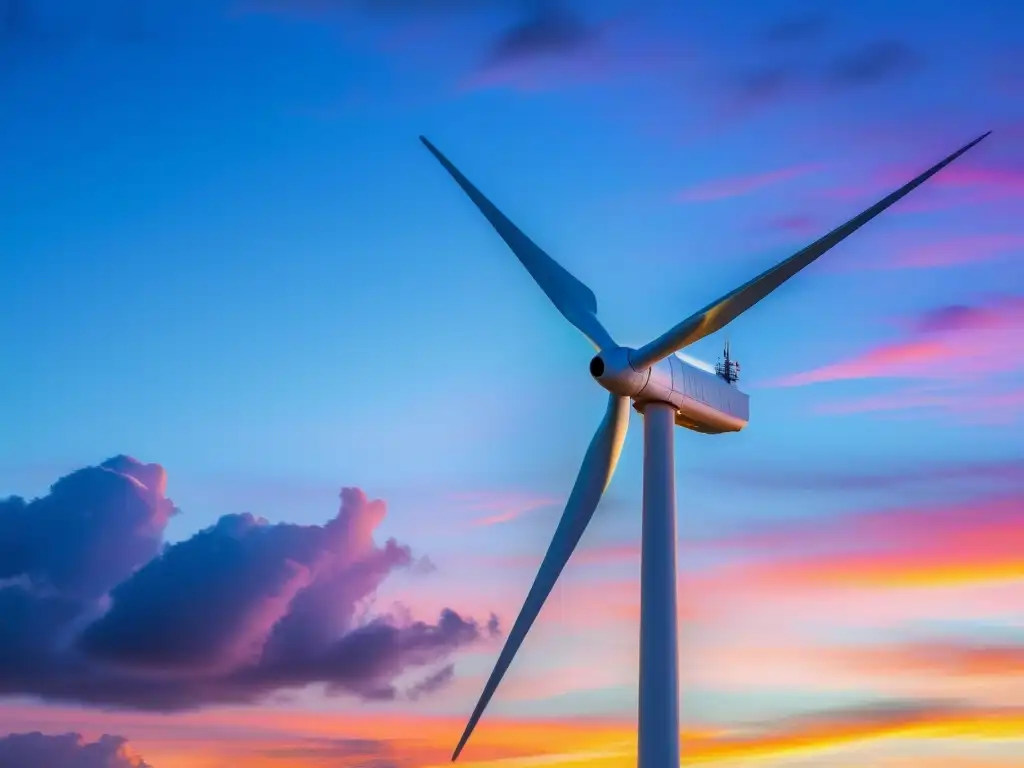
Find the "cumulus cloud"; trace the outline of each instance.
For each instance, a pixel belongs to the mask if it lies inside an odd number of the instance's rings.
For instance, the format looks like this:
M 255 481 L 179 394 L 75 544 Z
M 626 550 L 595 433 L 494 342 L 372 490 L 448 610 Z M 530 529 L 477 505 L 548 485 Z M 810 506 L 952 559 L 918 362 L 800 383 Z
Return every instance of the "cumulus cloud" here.
M 386 614 L 366 616 L 366 608 L 381 583 L 394 571 L 419 564 L 409 548 L 392 539 L 378 545 L 373 536 L 387 510 L 354 487 L 342 490 L 339 513 L 323 525 L 272 524 L 248 514 L 229 514 L 189 539 L 166 546 L 161 534 L 175 507 L 166 496 L 166 472 L 159 466 L 120 456 L 61 478 L 44 497 L 30 501 L 14 497 L 0 504 L 0 693 L 155 709 L 183 709 L 211 703 L 253 701 L 278 690 L 322 683 L 329 691 L 369 699 L 416 698 L 437 689 L 452 677 L 448 661 L 453 652 L 499 630 L 494 618 L 482 625 L 446 607 L 434 623 Z M 425 678 L 407 689 L 397 687 L 396 678 L 421 668 Z
M 47 735 L 37 732 L 22 734 L 13 734 L 0 738 L 0 768 L 153 768 L 130 747 L 125 739 L 117 736 L 103 735 L 97 741 L 89 743 L 79 734 Z

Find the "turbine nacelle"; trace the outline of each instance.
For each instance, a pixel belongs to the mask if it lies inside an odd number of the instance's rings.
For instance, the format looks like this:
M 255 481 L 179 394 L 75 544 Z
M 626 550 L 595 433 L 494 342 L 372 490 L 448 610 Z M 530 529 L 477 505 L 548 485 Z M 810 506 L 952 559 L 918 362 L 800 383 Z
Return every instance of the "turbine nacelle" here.
M 591 361 L 589 368 L 593 378 L 611 394 L 632 398 L 639 394 L 644 388 L 651 375 L 650 367 L 636 371 L 630 361 L 630 353 L 636 351 L 626 347 L 614 347 L 600 351 Z
M 631 399 L 636 409 L 642 412 L 646 403 L 657 402 L 670 404 L 676 409 L 675 422 L 677 426 L 707 434 L 718 434 L 743 430 L 749 420 L 749 397 L 715 374 L 673 354 L 639 370 L 632 361 L 638 350 L 625 347 L 613 347 L 602 351 L 590 361 L 590 372 L 594 379 L 612 395 Z

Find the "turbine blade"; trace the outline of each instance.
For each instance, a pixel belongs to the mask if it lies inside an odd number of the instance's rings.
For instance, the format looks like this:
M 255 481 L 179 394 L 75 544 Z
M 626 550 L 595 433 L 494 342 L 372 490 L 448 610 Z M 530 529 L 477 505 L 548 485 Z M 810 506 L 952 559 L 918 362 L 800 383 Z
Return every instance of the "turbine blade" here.
M 444 167 L 489 221 L 558 310 L 576 327 L 584 334 L 599 351 L 617 346 L 610 335 L 597 318 L 597 302 L 593 292 L 533 242 L 506 217 L 425 137 L 420 136 L 420 140 Z
M 986 132 L 885 198 L 807 247 L 686 319 L 630 356 L 631 363 L 637 370 L 642 370 L 669 355 L 719 330 L 758 302 L 825 253 L 983 140 L 991 132 Z
M 605 415 L 591 442 L 562 516 L 530 590 L 462 736 L 452 756 L 452 762 L 456 760 L 467 742 L 484 710 L 492 697 L 580 539 L 613 475 L 622 447 L 628 425 L 630 402 L 629 398 L 610 395 Z

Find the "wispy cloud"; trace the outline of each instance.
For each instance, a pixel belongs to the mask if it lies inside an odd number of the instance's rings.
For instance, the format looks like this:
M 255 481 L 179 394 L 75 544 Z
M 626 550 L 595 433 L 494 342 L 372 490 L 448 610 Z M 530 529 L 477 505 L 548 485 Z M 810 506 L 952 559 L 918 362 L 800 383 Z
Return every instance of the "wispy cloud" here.
M 917 70 L 921 65 L 922 59 L 906 41 L 890 39 L 872 41 L 850 52 L 838 56 L 827 69 L 826 82 L 839 87 L 853 87 L 867 85 L 893 79 Z
M 856 264 L 857 269 L 933 269 L 975 264 L 993 261 L 1017 254 L 1024 254 L 1024 235 L 1012 234 L 981 234 L 944 237 L 940 240 L 894 248 L 894 252 L 881 258 L 871 259 L 859 259 Z
M 1024 410 L 1024 389 L 1014 389 L 967 392 L 940 392 L 911 388 L 887 394 L 843 399 L 816 404 L 811 410 L 819 415 L 846 416 L 869 413 L 898 414 L 909 417 L 916 414 L 925 417 L 937 415 L 952 416 L 963 422 L 981 425 L 1013 425 L 1019 421 Z
M 1024 725 L 1024 712 L 1017 708 L 979 707 L 941 700 L 899 699 L 773 719 L 741 726 L 710 726 L 694 723 L 683 727 L 683 765 L 735 765 L 740 761 L 783 767 L 799 757 L 857 758 L 857 748 L 872 746 L 879 750 L 899 739 L 912 738 L 947 745 L 955 743 L 961 753 L 992 756 L 992 739 L 1004 740 L 1010 755 L 1021 748 L 1019 741 Z M 169 741 L 177 737 L 177 753 L 192 757 L 192 764 L 207 768 L 211 756 L 266 768 L 288 765 L 303 768 L 361 758 L 406 768 L 448 765 L 451 738 L 463 725 L 461 718 L 365 716 L 267 709 L 263 712 L 212 712 L 188 723 L 183 715 L 163 722 L 158 739 L 136 739 L 147 755 L 167 754 Z M 479 729 L 465 754 L 469 765 L 514 768 L 543 765 L 562 767 L 589 765 L 619 768 L 635 764 L 635 724 L 630 720 L 593 718 L 538 720 L 488 719 L 487 727 Z M 75 714 L 26 710 L 18 712 L 17 720 L 72 719 Z M 925 758 L 915 762 L 916 768 L 948 768 L 948 763 L 932 763 Z M 155 724 L 140 723 L 135 727 L 156 737 Z M 237 739 L 239 733 L 263 732 L 262 738 Z M 234 735 L 218 742 L 216 733 Z M 153 762 L 157 768 L 164 768 L 171 763 Z
M 518 519 L 524 515 L 564 503 L 564 499 L 553 496 L 525 492 L 503 491 L 458 492 L 449 496 L 448 501 L 473 516 L 472 524 L 476 526 L 488 526 L 508 523 Z
M 987 680 L 1024 677 L 1024 642 L 988 642 L 963 638 L 937 638 L 889 645 L 877 644 L 852 648 L 836 649 L 829 654 L 835 662 L 862 674 L 926 678 L 960 678 L 983 682 Z
M 1014 200 L 1024 197 L 1024 170 L 1012 166 L 1000 167 L 971 157 L 958 164 L 953 164 L 934 177 L 923 192 L 893 206 L 893 212 L 934 211 L 959 206 Z M 902 165 L 880 169 L 865 181 L 843 185 L 821 191 L 824 196 L 844 200 L 861 200 L 876 199 L 882 194 L 894 190 L 921 171 L 921 167 Z
M 1010 352 L 1024 325 L 1024 298 L 1006 295 L 975 306 L 959 305 L 941 307 L 912 320 L 906 327 L 906 338 L 902 341 L 880 345 L 845 360 L 776 380 L 773 385 L 788 387 L 854 379 L 897 378 L 944 380 L 960 380 L 992 373 L 1017 370 L 1023 362 Z
M 992 484 L 1005 483 L 1024 486 L 1024 459 L 979 462 L 967 461 L 930 463 L 920 462 L 902 466 L 896 465 L 880 471 L 823 471 L 816 469 L 766 465 L 737 467 L 715 473 L 722 481 L 754 488 L 785 491 L 821 490 L 843 493 L 868 490 L 890 491 L 910 487 L 939 484 L 946 485 L 963 482 L 985 483 L 992 488 Z
M 682 190 L 676 194 L 675 199 L 680 202 L 704 202 L 728 199 L 748 195 L 766 188 L 819 171 L 823 166 L 819 164 L 806 164 L 753 175 L 733 177 L 701 183 Z
M 816 587 L 926 585 L 973 583 L 1024 578 L 1024 538 L 1021 533 L 1024 516 L 1024 495 L 1011 496 L 938 508 L 898 510 L 829 521 L 801 533 L 792 525 L 787 539 L 777 531 L 766 537 L 787 548 L 791 554 L 775 557 L 765 554 L 765 560 L 743 567 L 763 585 L 812 585 Z

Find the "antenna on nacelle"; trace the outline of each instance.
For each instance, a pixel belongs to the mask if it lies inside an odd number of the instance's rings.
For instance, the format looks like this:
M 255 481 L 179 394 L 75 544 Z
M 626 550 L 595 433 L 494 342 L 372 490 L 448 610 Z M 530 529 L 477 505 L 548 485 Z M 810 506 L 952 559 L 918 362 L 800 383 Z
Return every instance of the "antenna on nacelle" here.
M 722 357 L 716 365 L 715 370 L 717 375 L 731 385 L 735 386 L 739 379 L 740 363 L 731 359 L 730 352 L 730 344 L 728 338 L 725 342 Z

